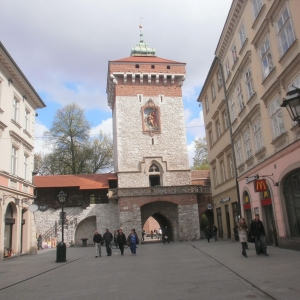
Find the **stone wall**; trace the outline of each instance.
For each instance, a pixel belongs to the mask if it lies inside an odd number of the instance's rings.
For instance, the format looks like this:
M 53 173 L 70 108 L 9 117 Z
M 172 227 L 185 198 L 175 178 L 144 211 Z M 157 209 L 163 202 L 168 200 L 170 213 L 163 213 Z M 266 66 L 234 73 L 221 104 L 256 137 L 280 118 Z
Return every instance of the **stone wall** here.
M 84 209 L 77 207 L 69 207 L 63 208 L 68 218 L 73 210 L 76 209 L 77 213 L 71 220 L 70 218 L 68 225 L 66 225 L 64 231 L 64 235 L 65 243 L 68 245 L 74 244 L 79 245 L 81 244 L 80 238 L 82 238 L 92 235 L 96 229 L 101 233 L 104 233 L 106 228 L 108 228 L 112 231 L 119 228 L 119 219 L 118 204 L 116 200 L 110 200 L 110 203 L 100 204 L 91 204 L 88 208 Z M 45 236 L 45 233 L 50 229 L 54 227 L 56 221 L 58 224 L 61 208 L 57 209 L 49 208 L 47 211 L 43 212 L 38 211 L 34 213 L 35 217 L 35 222 L 38 234 L 42 234 L 42 236 Z M 76 232 L 78 226 L 80 222 L 91 217 L 95 217 L 96 221 L 94 224 L 94 228 L 91 228 L 91 226 L 83 226 L 80 230 L 80 236 Z M 61 226 L 58 226 L 57 231 L 57 240 L 60 241 L 61 239 Z M 54 231 L 53 232 L 52 237 L 56 237 Z M 77 240 L 75 240 L 75 236 L 78 236 Z
M 143 132 L 142 115 L 142 108 L 150 98 L 145 96 L 140 103 L 138 96 L 124 97 L 117 96 L 114 111 L 114 147 L 118 152 L 116 164 L 119 182 L 119 187 L 136 187 L 149 186 L 149 182 L 148 175 L 143 172 L 141 165 L 148 158 L 164 162 L 165 166 L 163 175 L 164 185 L 175 185 L 190 184 L 190 180 L 186 139 L 183 104 L 181 97 L 164 97 L 162 102 L 157 95 L 151 98 L 160 110 L 160 115 L 161 133 L 151 136 Z M 129 172 L 131 177 L 131 172 L 140 172 L 133 175 L 134 179 L 129 181 L 128 178 L 124 172 Z M 186 171 L 186 174 L 178 173 L 168 171 L 181 171 Z

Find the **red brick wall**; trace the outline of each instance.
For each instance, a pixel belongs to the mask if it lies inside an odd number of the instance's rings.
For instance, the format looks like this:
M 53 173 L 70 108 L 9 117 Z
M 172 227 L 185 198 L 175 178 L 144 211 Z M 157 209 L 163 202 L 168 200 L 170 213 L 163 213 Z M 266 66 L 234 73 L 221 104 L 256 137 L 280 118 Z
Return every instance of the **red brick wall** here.
M 168 202 L 179 205 L 189 205 L 196 204 L 197 202 L 197 194 L 187 194 L 183 195 L 177 195 L 155 196 L 133 197 L 123 197 L 119 198 L 119 206 L 120 212 L 126 212 L 133 211 L 133 205 L 135 204 L 139 206 L 140 207 L 146 204 L 161 201 Z

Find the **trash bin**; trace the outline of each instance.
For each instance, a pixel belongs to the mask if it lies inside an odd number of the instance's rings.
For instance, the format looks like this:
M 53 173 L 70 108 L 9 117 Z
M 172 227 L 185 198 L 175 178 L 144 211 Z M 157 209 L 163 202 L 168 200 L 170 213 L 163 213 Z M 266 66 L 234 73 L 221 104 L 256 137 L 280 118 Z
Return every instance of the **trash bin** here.
M 85 238 L 80 239 L 82 240 L 82 247 L 86 247 L 87 245 L 87 240 L 89 239 Z

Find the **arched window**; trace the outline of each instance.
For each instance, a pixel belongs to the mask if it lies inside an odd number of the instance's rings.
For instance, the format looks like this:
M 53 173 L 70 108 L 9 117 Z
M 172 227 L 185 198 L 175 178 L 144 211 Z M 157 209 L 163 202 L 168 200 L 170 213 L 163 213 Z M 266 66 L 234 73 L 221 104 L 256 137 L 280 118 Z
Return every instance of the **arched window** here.
M 246 220 L 246 221 L 249 225 L 252 220 L 251 207 L 250 201 L 250 197 L 248 191 L 244 191 L 243 196 L 244 212 L 244 216 Z
M 8 204 L 5 215 L 5 228 L 4 243 L 4 247 L 5 251 L 4 256 L 6 257 L 11 255 L 12 242 L 13 226 L 14 222 L 15 224 L 15 220 L 13 217 L 13 209 L 11 205 L 12 204 Z
M 291 236 L 300 237 L 300 208 L 299 210 L 300 204 L 300 169 L 296 170 L 289 175 L 287 177 L 284 181 L 283 188 L 283 192 L 285 201 L 290 233 Z
M 161 184 L 160 172 L 159 168 L 156 164 L 152 164 L 149 168 L 148 173 L 149 171 L 149 186 L 160 186 Z

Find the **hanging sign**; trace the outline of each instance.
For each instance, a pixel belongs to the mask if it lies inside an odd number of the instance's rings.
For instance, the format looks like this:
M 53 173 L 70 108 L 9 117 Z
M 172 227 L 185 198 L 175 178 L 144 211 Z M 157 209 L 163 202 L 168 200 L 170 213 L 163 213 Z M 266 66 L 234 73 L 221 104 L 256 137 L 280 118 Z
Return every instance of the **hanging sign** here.
M 222 203 L 230 201 L 230 197 L 226 197 L 228 198 L 224 198 L 220 200 L 220 203 Z
M 31 204 L 28 208 L 29 211 L 32 212 L 36 212 L 39 208 L 38 209 L 38 205 L 35 204 Z
M 259 178 L 259 175 L 253 175 L 255 176 L 247 177 L 246 180 L 246 184 L 247 184 Z
M 267 187 L 266 180 L 264 179 L 258 179 L 260 180 L 255 180 L 255 184 L 254 189 L 255 187 L 255 192 L 262 192 L 267 191 Z

